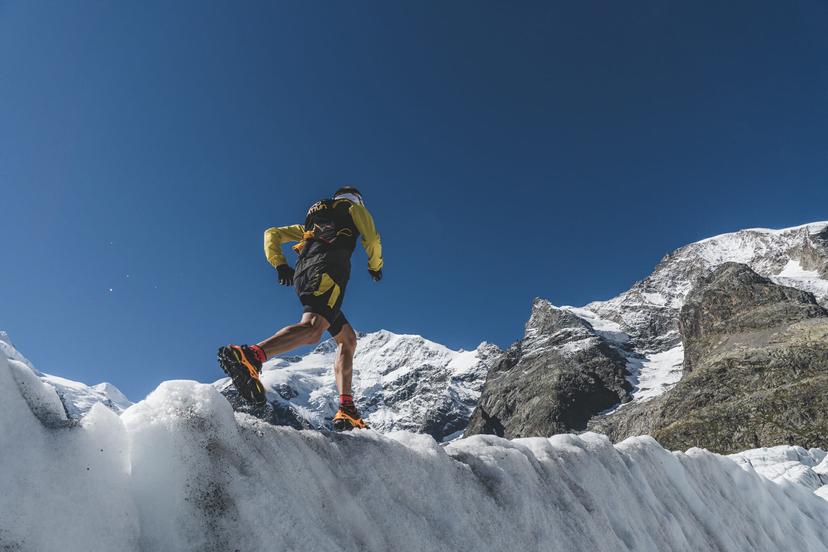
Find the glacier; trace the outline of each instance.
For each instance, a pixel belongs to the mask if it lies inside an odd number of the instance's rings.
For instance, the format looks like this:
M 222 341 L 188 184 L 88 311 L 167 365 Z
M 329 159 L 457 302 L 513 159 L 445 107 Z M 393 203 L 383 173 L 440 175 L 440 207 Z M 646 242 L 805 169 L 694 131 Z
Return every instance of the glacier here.
M 592 433 L 508 441 L 494 436 L 476 436 L 441 445 L 430 436 L 402 431 L 380 434 L 369 429 L 343 434 L 278 427 L 233 409 L 215 386 L 188 381 L 166 381 L 147 397 L 119 414 L 99 401 L 74 424 L 53 423 L 67 415 L 55 388 L 42 380 L 24 360 L 0 353 L 0 550 L 21 552 L 128 551 L 315 551 L 326 549 L 353 551 L 493 551 L 524 550 L 555 551 L 824 551 L 828 536 L 828 503 L 824 486 L 816 489 L 791 477 L 778 484 L 758 473 L 778 461 L 808 463 L 818 477 L 823 471 L 823 451 L 765 450 L 746 455 L 739 461 L 694 448 L 685 453 L 666 451 L 649 437 L 636 437 L 614 445 L 604 436 Z

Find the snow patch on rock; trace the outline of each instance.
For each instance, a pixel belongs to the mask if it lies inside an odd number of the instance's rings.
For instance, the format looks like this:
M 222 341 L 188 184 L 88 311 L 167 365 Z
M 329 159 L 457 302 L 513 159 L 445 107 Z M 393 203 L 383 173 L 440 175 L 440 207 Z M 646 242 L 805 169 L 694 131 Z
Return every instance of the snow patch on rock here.
M 775 283 L 787 286 L 792 287 L 812 293 L 819 298 L 828 297 L 828 279 L 822 277 L 820 273 L 816 270 L 805 270 L 798 259 L 790 259 L 779 273 L 771 278 Z
M 656 397 L 670 389 L 678 383 L 682 376 L 682 366 L 684 354 L 683 344 L 679 344 L 666 351 L 654 353 L 643 357 L 640 363 L 631 363 L 634 368 L 631 372 L 629 380 L 634 387 L 632 394 L 633 401 L 645 401 Z

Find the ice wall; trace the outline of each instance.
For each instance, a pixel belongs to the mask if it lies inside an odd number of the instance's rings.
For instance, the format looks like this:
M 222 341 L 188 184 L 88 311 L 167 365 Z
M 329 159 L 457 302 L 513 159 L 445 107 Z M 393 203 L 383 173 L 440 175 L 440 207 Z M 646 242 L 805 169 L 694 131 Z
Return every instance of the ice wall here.
M 617 445 L 596 434 L 510 441 L 490 436 L 477 436 L 442 447 L 429 437 L 400 432 L 383 436 L 367 430 L 341 435 L 279 428 L 235 412 L 212 386 L 186 381 L 165 382 L 145 400 L 118 416 L 102 406 L 93 408 L 79 425 L 49 424 L 50 415 L 60 415 L 46 385 L 27 374 L 28 366 L 0 357 L 0 550 L 49 552 L 54 551 L 360 551 L 659 551 L 824 551 L 828 536 L 828 503 L 802 485 L 779 486 L 730 460 L 701 450 L 671 454 L 649 438 L 634 438 Z
M 136 550 L 139 535 L 138 510 L 129 490 L 130 462 L 128 436 L 119 417 L 103 405 L 95 405 L 78 425 L 68 424 L 63 406 L 54 389 L 40 380 L 28 366 L 19 360 L 9 360 L 0 352 L 0 549 L 4 552 L 93 551 Z

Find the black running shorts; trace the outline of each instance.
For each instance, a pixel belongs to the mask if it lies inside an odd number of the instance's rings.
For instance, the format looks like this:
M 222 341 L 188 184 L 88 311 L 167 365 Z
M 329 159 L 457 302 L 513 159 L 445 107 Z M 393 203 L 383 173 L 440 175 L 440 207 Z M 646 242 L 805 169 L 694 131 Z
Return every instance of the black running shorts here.
M 332 251 L 300 259 L 297 264 L 294 279 L 294 285 L 300 301 L 304 307 L 304 312 L 317 314 L 326 319 L 330 325 L 328 331 L 334 338 L 348 322 L 341 309 L 350 272 L 350 255 L 343 251 Z

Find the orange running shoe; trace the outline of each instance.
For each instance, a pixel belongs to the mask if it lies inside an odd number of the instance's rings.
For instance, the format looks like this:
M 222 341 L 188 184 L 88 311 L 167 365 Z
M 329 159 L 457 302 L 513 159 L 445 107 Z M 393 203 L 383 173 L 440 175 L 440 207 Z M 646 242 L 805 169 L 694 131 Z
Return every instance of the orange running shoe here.
M 349 408 L 341 406 L 333 418 L 333 427 L 335 431 L 349 431 L 353 429 L 368 429 L 367 425 L 361 418 L 356 408 Z
M 229 376 L 240 395 L 246 400 L 257 405 L 261 405 L 267 403 L 266 391 L 259 377 L 263 365 L 258 359 L 254 350 L 248 346 L 229 345 L 219 348 L 217 355 L 218 361 L 224 372 Z

